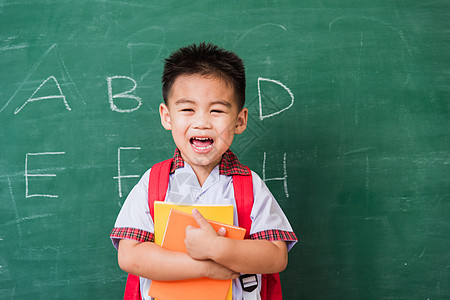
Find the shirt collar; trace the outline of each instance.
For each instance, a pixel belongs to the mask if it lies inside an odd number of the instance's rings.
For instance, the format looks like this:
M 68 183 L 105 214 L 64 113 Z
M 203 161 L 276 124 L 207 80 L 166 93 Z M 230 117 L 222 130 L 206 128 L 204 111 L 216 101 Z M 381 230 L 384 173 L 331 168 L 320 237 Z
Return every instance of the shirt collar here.
M 251 171 L 247 167 L 240 163 L 236 155 L 232 151 L 228 149 L 223 155 L 221 160 L 219 164 L 219 174 L 222 175 L 232 176 L 233 175 L 251 175 Z M 184 168 L 184 161 L 178 148 L 174 152 L 173 161 L 171 167 L 170 173 L 174 173 L 178 168 Z

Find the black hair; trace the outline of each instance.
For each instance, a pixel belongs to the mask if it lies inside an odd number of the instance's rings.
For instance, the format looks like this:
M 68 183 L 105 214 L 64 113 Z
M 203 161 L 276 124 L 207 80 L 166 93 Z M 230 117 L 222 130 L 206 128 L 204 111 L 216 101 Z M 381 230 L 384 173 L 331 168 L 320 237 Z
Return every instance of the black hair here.
M 165 60 L 164 69 L 162 77 L 162 89 L 163 99 L 166 104 L 172 87 L 176 79 L 181 75 L 192 75 L 196 74 L 206 76 L 216 76 L 223 79 L 234 87 L 237 102 L 239 110 L 243 108 L 245 101 L 245 89 L 246 85 L 245 72 L 245 68 L 242 60 L 234 53 L 212 44 L 203 42 L 198 45 L 194 44 L 181 48 L 174 52 Z

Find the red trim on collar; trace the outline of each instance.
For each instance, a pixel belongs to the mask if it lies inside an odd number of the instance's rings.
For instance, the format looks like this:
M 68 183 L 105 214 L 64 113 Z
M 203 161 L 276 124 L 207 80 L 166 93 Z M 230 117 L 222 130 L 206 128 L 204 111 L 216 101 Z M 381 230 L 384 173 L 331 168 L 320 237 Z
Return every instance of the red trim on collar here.
M 176 148 L 173 158 L 173 160 L 170 171 L 171 174 L 175 172 L 178 168 L 183 168 L 184 166 L 184 161 L 178 148 Z
M 232 151 L 228 149 L 223 155 L 221 160 L 219 164 L 219 174 L 222 175 L 232 176 L 233 175 L 251 175 L 250 171 L 247 167 L 240 163 L 236 155 Z M 170 172 L 171 174 L 175 172 L 178 168 L 184 168 L 184 161 L 178 148 L 174 152 L 173 160 Z

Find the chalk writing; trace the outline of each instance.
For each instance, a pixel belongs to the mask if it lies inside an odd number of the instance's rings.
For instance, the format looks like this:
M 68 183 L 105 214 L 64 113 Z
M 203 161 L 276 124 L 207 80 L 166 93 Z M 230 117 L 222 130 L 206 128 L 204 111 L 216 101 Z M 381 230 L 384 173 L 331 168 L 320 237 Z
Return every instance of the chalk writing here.
M 118 188 L 119 196 L 121 199 L 122 195 L 122 179 L 125 178 L 135 178 L 140 176 L 138 175 L 122 175 L 121 172 L 121 150 L 139 150 L 142 148 L 138 147 L 119 147 L 118 150 L 117 154 L 118 164 L 118 175 L 112 178 L 119 180 L 118 181 Z
M 260 119 L 261 121 L 266 118 L 272 117 L 292 107 L 294 103 L 294 96 L 290 89 L 282 83 L 276 80 L 271 79 L 267 78 L 258 77 L 257 85 L 258 89 L 259 105 Z M 278 85 L 285 89 L 286 91 L 289 95 L 291 99 L 291 100 L 290 104 L 286 107 L 285 107 L 278 111 L 265 115 L 263 113 L 263 109 L 261 93 L 261 86 L 260 81 L 264 81 L 273 83 Z
M 29 191 L 29 178 L 32 177 L 56 177 L 56 174 L 38 173 L 29 174 L 28 166 L 28 162 L 29 156 L 33 156 L 52 155 L 61 155 L 66 153 L 64 152 L 43 152 L 39 153 L 28 153 L 26 154 L 25 165 L 25 172 L 26 194 L 26 198 L 37 197 L 41 197 L 58 198 L 58 195 L 46 194 L 30 194 Z
M 25 78 L 21 83 L 19 87 L 15 92 L 9 99 L 6 103 L 0 110 L 1 113 L 9 104 L 14 98 L 17 94 L 22 88 L 27 81 L 29 80 L 32 75 L 40 65 L 47 55 L 51 52 L 53 48 L 57 47 L 56 43 L 55 45 L 54 43 L 44 54 L 40 59 L 32 68 Z
M 283 176 L 281 177 L 266 178 L 266 152 L 264 152 L 263 163 L 263 167 L 262 174 L 263 178 L 261 179 L 265 182 L 270 181 L 283 181 L 284 189 L 285 194 L 286 198 L 289 198 L 288 188 L 287 184 L 287 180 L 288 176 L 287 177 L 286 158 L 286 153 L 284 153 L 283 160 Z
M 130 94 L 136 90 L 137 84 L 135 80 L 129 77 L 125 76 L 114 76 L 112 77 L 107 77 L 108 89 L 108 96 L 110 104 L 110 107 L 112 111 L 116 111 L 122 113 L 128 113 L 132 112 L 136 110 L 141 106 L 142 102 L 141 98 L 137 96 Z M 124 79 L 132 81 L 134 85 L 133 86 L 130 90 L 121 93 L 115 94 L 113 94 L 112 85 L 112 81 L 115 79 Z M 122 109 L 118 108 L 114 102 L 115 98 L 120 98 L 133 99 L 137 102 L 136 106 L 130 109 Z
M 73 93 L 81 100 L 83 104 L 86 104 L 81 94 L 73 81 L 71 76 L 63 60 L 57 44 L 53 44 L 48 48 L 40 58 L 33 66 L 22 81 L 20 82 L 19 86 L 14 93 L 3 106 L 0 110 L 0 114 L 6 108 L 19 93 L 30 80 L 35 73 L 40 67 L 43 64 L 54 66 L 56 66 L 62 77 L 66 79 L 62 86 L 68 87 L 70 86 Z M 16 108 L 15 113 L 16 114 L 28 103 L 33 101 L 51 99 L 53 98 L 39 99 L 33 99 L 32 95 L 22 107 Z M 61 90 L 59 87 L 59 84 L 53 76 L 49 76 L 44 82 L 33 94 L 34 95 L 49 79 L 53 79 L 57 85 L 58 89 Z M 66 101 L 65 105 L 67 110 L 71 110 Z M 57 97 L 63 99 L 61 96 L 64 96 L 60 90 L 60 95 Z M 57 60 L 47 61 L 52 58 Z M 66 91 L 67 94 L 67 88 Z
M 14 113 L 15 114 L 19 113 L 28 103 L 36 101 L 48 100 L 57 99 L 62 99 L 67 110 L 70 111 L 72 110 L 66 100 L 66 97 L 65 97 L 57 80 L 54 76 L 50 76 L 44 81 L 42 83 L 25 102 L 23 105 L 15 110 Z M 59 92 L 59 95 L 52 95 L 34 98 L 35 94 L 47 83 L 51 78 L 54 82 Z

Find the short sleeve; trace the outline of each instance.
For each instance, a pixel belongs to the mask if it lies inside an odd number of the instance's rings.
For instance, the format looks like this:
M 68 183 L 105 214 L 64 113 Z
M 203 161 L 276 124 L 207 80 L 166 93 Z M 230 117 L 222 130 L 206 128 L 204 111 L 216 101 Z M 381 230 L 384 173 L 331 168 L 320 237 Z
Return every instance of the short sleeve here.
M 153 241 L 154 239 L 154 228 L 153 221 L 150 215 L 148 204 L 148 183 L 150 171 L 149 169 L 134 187 L 127 197 L 121 209 L 117 218 L 113 229 L 110 235 L 113 244 L 117 250 L 120 239 L 132 239 L 140 242 Z
M 286 241 L 289 250 L 294 246 L 297 241 L 297 238 L 286 216 L 266 185 L 258 175 L 252 171 L 254 199 L 251 215 L 252 223 L 250 234 L 250 239 L 264 239 L 272 241 Z

